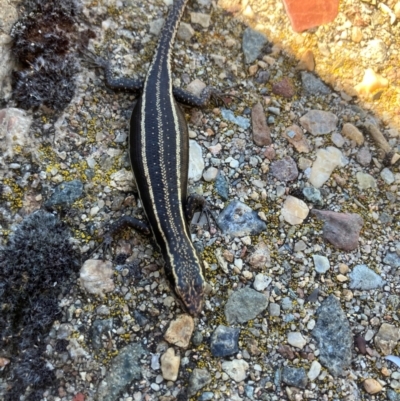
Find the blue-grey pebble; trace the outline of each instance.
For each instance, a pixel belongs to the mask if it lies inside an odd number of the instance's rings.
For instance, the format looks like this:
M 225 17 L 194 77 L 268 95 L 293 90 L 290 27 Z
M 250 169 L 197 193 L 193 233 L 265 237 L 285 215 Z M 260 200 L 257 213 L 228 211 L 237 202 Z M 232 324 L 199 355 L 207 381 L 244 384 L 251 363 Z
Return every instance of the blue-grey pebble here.
M 305 187 L 302 192 L 306 199 L 314 204 L 322 206 L 324 203 L 323 199 L 322 198 L 321 192 L 319 189 L 312 187 Z
M 83 190 L 83 183 L 79 180 L 71 180 L 73 181 L 64 182 L 60 184 L 55 188 L 54 192 L 50 198 L 45 204 L 45 207 L 50 207 L 57 206 L 64 207 L 69 206 L 82 196 Z
M 250 126 L 250 120 L 251 119 L 240 116 L 235 116 L 234 112 L 232 110 L 221 108 L 221 114 L 224 119 L 229 121 L 235 124 L 244 129 L 248 129 Z
M 331 295 L 323 301 L 317 312 L 317 321 L 312 333 L 317 342 L 317 347 L 320 351 L 319 362 L 328 369 L 331 374 L 335 377 L 345 374 L 345 370 L 350 366 L 352 357 L 353 337 L 346 315 L 342 309 L 339 300 Z
M 293 386 L 304 389 L 307 385 L 308 378 L 306 372 L 304 368 L 298 368 L 286 366 L 283 367 L 282 376 L 282 381 L 288 385 Z
M 212 392 L 205 392 L 203 393 L 199 396 L 198 401 L 209 401 L 214 399 L 214 393 Z
M 233 236 L 237 236 L 256 235 L 267 229 L 265 222 L 261 220 L 256 212 L 246 205 L 238 200 L 234 200 L 221 212 L 218 218 L 217 223 L 224 234 L 229 234 Z
M 216 357 L 222 357 L 231 355 L 235 354 L 239 351 L 238 344 L 240 329 L 238 328 L 227 327 L 220 324 L 213 333 L 211 337 L 211 342 L 210 346 L 212 355 Z
M 303 71 L 301 74 L 302 85 L 304 90 L 307 94 L 314 95 L 318 94 L 322 95 L 326 95 L 331 93 L 331 91 L 329 87 L 325 85 L 322 81 L 311 73 Z
M 400 255 L 399 255 L 395 252 L 387 252 L 387 253 L 383 261 L 386 264 L 392 267 L 396 267 L 394 268 L 400 267 Z
M 242 47 L 245 58 L 246 65 L 255 61 L 260 54 L 263 48 L 268 41 L 267 37 L 263 34 L 250 28 L 246 28 L 243 34 L 242 43 Z
M 211 382 L 211 375 L 208 371 L 207 369 L 203 369 L 195 368 L 192 373 L 189 379 L 188 388 L 188 393 L 189 397 L 193 396 L 194 395 L 205 386 Z
M 219 171 L 216 178 L 215 185 L 214 183 L 217 194 L 221 197 L 222 200 L 227 201 L 229 198 L 229 184 L 227 180 L 223 174 Z
M 384 280 L 376 273 L 365 265 L 356 265 L 353 269 L 349 275 L 350 281 L 349 287 L 352 289 L 369 290 L 376 289 L 384 285 Z

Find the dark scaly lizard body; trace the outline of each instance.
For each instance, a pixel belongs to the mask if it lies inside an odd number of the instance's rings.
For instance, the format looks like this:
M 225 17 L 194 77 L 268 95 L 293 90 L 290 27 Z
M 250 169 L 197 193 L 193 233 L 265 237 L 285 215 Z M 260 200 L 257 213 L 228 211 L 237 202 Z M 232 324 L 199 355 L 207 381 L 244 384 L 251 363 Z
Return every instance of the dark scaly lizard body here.
M 200 98 L 172 85 L 171 57 L 174 41 L 181 17 L 188 0 L 176 0 L 164 25 L 157 48 L 144 83 L 140 81 L 125 78 L 113 79 L 109 66 L 102 59 L 98 64 L 105 69 L 106 82 L 109 87 L 134 91 L 141 94 L 132 112 L 130 124 L 129 147 L 131 163 L 140 197 L 153 234 L 161 250 L 165 263 L 165 271 L 174 288 L 175 292 L 190 313 L 195 315 L 201 312 L 204 298 L 205 282 L 203 265 L 191 241 L 189 227 L 186 219 L 190 213 L 191 199 L 187 200 L 187 193 L 189 150 L 188 128 L 182 111 L 177 101 L 189 106 L 203 107 L 211 96 L 219 96 L 210 86 L 204 89 Z M 143 223 L 126 215 L 110 229 L 115 232 L 122 226 L 128 225 L 146 233 L 150 232 Z

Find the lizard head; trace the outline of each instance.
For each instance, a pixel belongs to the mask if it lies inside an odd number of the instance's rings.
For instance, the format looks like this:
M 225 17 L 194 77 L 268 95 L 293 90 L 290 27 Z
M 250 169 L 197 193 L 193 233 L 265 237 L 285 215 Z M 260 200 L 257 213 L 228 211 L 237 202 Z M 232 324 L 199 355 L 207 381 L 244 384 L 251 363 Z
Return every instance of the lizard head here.
M 176 294 L 182 301 L 185 307 L 190 314 L 196 316 L 202 311 L 204 300 L 205 286 L 205 282 L 203 277 L 199 274 L 187 279 L 184 277 L 177 281 L 174 289 Z

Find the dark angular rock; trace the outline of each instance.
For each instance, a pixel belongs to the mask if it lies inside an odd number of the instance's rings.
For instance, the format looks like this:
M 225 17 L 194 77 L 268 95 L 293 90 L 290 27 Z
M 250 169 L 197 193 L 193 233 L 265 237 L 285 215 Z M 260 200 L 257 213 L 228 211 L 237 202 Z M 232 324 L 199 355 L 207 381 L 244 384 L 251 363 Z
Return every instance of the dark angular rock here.
M 254 62 L 260 54 L 263 48 L 267 44 L 268 40 L 267 37 L 263 34 L 248 27 L 243 33 L 242 46 L 246 64 Z
M 318 347 L 320 351 L 319 361 L 325 366 L 334 377 L 344 374 L 344 370 L 349 367 L 351 363 L 353 342 L 353 338 L 349 323 L 340 305 L 340 302 L 332 295 L 325 299 L 317 311 L 318 318 L 315 327 L 312 332 L 313 337 L 316 339 Z
M 297 368 L 286 366 L 283 368 L 282 377 L 282 381 L 288 385 L 300 388 L 305 388 L 307 385 L 307 381 L 308 381 L 306 373 L 304 368 Z
M 351 251 L 357 248 L 360 231 L 364 223 L 362 217 L 357 214 L 349 213 L 340 213 L 329 211 L 313 209 L 312 212 L 317 218 L 324 221 L 323 232 L 323 238 L 332 244 L 336 248 L 347 251 Z
M 211 342 L 210 346 L 212 355 L 216 357 L 222 357 L 231 355 L 236 354 L 239 350 L 238 345 L 238 341 L 240 330 L 239 328 L 233 328 L 219 325 L 212 335 L 211 338 Z
M 228 234 L 235 236 L 256 235 L 263 231 L 267 228 L 266 224 L 259 218 L 256 212 L 246 205 L 236 200 L 234 200 L 221 212 L 218 218 L 217 223 L 224 234 Z
M 219 171 L 216 178 L 215 184 L 215 188 L 217 193 L 221 198 L 222 200 L 227 201 L 229 198 L 229 184 L 224 175 Z
M 45 207 L 49 208 L 55 206 L 65 207 L 69 206 L 78 199 L 82 196 L 83 188 L 83 183 L 79 180 L 74 180 L 65 182 L 57 186 L 54 192 L 49 200 L 45 203 Z
M 382 278 L 376 273 L 365 265 L 356 265 L 349 275 L 350 281 L 349 287 L 352 289 L 369 290 L 378 288 L 383 286 L 384 282 Z
M 319 78 L 315 77 L 312 73 L 306 72 L 302 71 L 304 72 L 301 72 L 301 76 L 303 88 L 306 93 L 311 95 L 315 95 L 319 94 L 324 95 L 331 93 L 331 91 Z

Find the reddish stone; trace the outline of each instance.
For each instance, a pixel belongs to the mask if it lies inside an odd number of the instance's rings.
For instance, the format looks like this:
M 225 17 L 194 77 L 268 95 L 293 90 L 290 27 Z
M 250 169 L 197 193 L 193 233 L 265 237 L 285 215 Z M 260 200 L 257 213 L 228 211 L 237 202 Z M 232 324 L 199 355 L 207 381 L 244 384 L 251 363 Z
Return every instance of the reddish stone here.
M 339 0 L 305 0 L 301 1 L 297 0 L 283 0 L 289 18 L 294 31 L 299 32 L 333 21 L 336 17 L 338 13 Z
M 85 397 L 84 394 L 80 393 L 78 393 L 74 396 L 73 401 L 85 401 Z
M 295 89 L 293 83 L 291 82 L 289 78 L 285 77 L 283 79 L 275 83 L 272 87 L 272 91 L 273 93 L 283 97 L 289 99 L 293 97 L 295 93 Z

